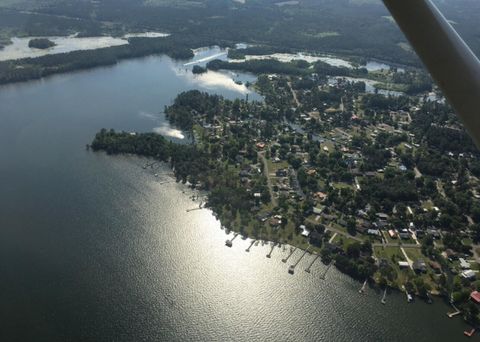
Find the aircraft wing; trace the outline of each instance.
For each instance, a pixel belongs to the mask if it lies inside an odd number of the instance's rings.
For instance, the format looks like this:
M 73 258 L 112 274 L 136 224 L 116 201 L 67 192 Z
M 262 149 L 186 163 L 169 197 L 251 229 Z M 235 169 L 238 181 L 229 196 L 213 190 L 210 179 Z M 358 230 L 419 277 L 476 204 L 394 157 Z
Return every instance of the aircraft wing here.
M 480 148 L 480 62 L 475 55 L 435 5 L 429 0 L 382 0 L 427 68 L 430 73 L 453 107 L 478 147 Z

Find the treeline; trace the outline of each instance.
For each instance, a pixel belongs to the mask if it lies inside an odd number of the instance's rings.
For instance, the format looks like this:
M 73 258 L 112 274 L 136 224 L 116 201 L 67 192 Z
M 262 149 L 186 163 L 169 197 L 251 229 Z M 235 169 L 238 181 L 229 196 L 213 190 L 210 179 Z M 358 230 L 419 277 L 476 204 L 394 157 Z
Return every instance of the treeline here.
M 381 94 L 365 94 L 362 98 L 362 104 L 363 108 L 367 111 L 378 110 L 408 110 L 411 104 L 410 99 L 406 96 L 385 96 Z
M 205 92 L 201 92 L 197 90 L 193 90 L 180 93 L 175 99 L 173 104 L 165 108 L 165 113 L 170 122 L 176 126 L 184 130 L 190 131 L 194 123 L 194 115 L 205 115 L 207 121 L 211 121 L 216 113 L 220 113 L 224 104 L 223 96 L 215 95 L 211 95 Z
M 257 60 L 250 60 L 242 62 L 234 63 L 217 59 L 207 63 L 207 68 L 211 70 L 235 70 L 249 72 L 256 74 L 268 74 L 275 73 L 289 75 L 300 75 L 307 74 L 308 70 L 304 68 L 300 67 L 293 63 L 289 63 L 281 62 L 277 60 L 273 59 Z
M 361 193 L 362 201 L 369 203 L 375 207 L 380 208 L 389 213 L 397 203 L 416 203 L 419 199 L 415 181 L 411 175 L 407 174 L 394 173 L 391 169 L 387 169 L 384 178 L 374 177 L 367 179 L 362 183 L 362 189 Z
M 194 180 L 203 178 L 208 172 L 209 158 L 207 154 L 197 149 L 195 146 L 183 144 L 176 144 L 166 140 L 163 136 L 153 133 L 134 134 L 125 132 L 117 132 L 113 130 L 102 129 L 95 137 L 90 147 L 95 151 L 103 150 L 109 154 L 133 154 L 141 156 L 150 157 L 163 162 L 168 162 L 172 168 L 174 168 L 177 181 L 181 181 L 185 182 L 188 180 L 195 182 Z
M 432 90 L 433 82 L 430 76 L 426 73 L 422 71 L 407 71 L 403 72 L 398 72 L 394 73 L 392 77 L 392 81 L 397 84 L 402 84 L 406 85 L 405 94 L 412 95 L 420 93 L 431 92 Z
M 161 2 L 159 6 L 155 6 L 155 2 L 143 2 L 120 0 L 105 0 L 100 2 L 91 2 L 68 1 L 57 3 L 41 10 L 49 14 L 74 16 L 88 19 L 94 13 L 97 20 L 109 22 L 119 22 L 130 27 L 140 27 L 158 30 L 167 30 L 173 33 L 183 33 L 200 36 L 207 36 L 237 42 L 242 42 L 272 46 L 278 48 L 286 47 L 298 50 L 311 51 L 322 51 L 336 53 L 358 55 L 405 63 L 418 63 L 414 54 L 399 47 L 397 43 L 403 39 L 397 27 L 383 17 L 388 14 L 382 6 L 365 6 L 353 5 L 346 0 L 306 2 L 299 6 L 290 6 L 280 7 L 271 3 L 255 1 L 248 1 L 243 4 L 214 0 L 198 2 Z M 322 34 L 325 32 L 335 32 L 334 36 Z
M 192 186 L 199 187 L 210 191 L 206 205 L 213 210 L 216 215 L 226 219 L 222 223 L 227 224 L 228 218 L 235 218 L 238 212 L 242 212 L 243 217 L 249 217 L 251 208 L 255 205 L 252 193 L 247 192 L 245 188 L 239 181 L 238 173 L 232 173 L 213 155 L 192 145 L 179 144 L 168 141 L 160 135 L 152 133 L 131 133 L 102 129 L 95 137 L 91 145 L 92 151 L 104 151 L 110 154 L 131 154 L 148 157 L 168 163 L 173 170 L 177 181 L 190 182 Z M 268 193 L 265 179 L 253 179 L 255 191 L 262 191 Z
M 241 49 L 229 49 L 228 54 L 228 58 L 233 59 L 244 59 L 248 55 L 260 56 L 263 55 L 268 55 L 276 53 L 286 53 L 293 52 L 291 53 L 297 52 L 292 49 L 275 47 L 263 45 L 259 45 L 255 46 L 251 46 Z
M 458 153 L 470 153 L 477 154 L 478 150 L 474 144 L 471 138 L 466 132 L 458 119 L 449 105 L 442 104 L 435 102 L 426 102 L 413 116 L 411 126 L 412 132 L 418 137 L 422 137 L 424 142 L 426 142 L 430 148 L 437 150 L 441 154 L 445 154 L 449 152 Z
M 204 40 L 193 40 L 189 37 L 182 36 L 155 38 L 134 37 L 128 39 L 129 43 L 124 45 L 92 50 L 87 50 L 75 51 L 67 53 L 48 55 L 36 58 L 27 58 L 0 62 L 0 84 L 24 81 L 40 78 L 54 74 L 115 64 L 121 60 L 136 57 L 142 57 L 155 54 L 165 54 L 175 59 L 188 59 L 194 56 L 192 49 L 198 47 L 218 44 L 225 45 L 226 43 L 222 41 L 216 41 L 208 39 Z
M 103 26 L 101 22 L 88 18 L 78 19 L 80 18 L 70 18 L 63 16 L 51 16 L 38 13 L 0 8 L 0 30 L 18 36 L 34 36 L 38 37 L 43 36 L 66 36 L 78 32 L 95 31 L 99 33 L 113 32 L 117 30 L 119 25 L 111 24 L 109 28 Z
M 29 47 L 32 48 L 43 49 L 47 49 L 56 45 L 55 43 L 48 39 L 44 38 L 37 38 L 35 39 L 31 39 L 28 44 Z
M 362 280 L 371 279 L 377 270 L 374 259 L 371 257 L 373 253 L 371 242 L 367 241 L 363 243 L 355 242 L 349 245 L 346 249 L 346 251 L 330 251 L 327 249 L 322 250 L 322 261 L 328 261 L 334 258 L 336 268 L 355 279 Z
M 270 59 L 254 59 L 241 62 L 231 62 L 219 60 L 218 59 L 208 62 L 206 67 L 211 70 L 234 70 L 254 73 L 255 74 L 277 74 L 301 76 L 310 75 L 315 72 L 319 77 L 336 76 L 365 77 L 369 72 L 365 69 L 351 69 L 344 67 L 336 67 L 320 61 L 314 63 L 312 71 L 311 64 L 303 60 L 294 60 L 290 62 L 282 62 L 272 58 Z
M 103 33 L 112 25 L 117 29 L 137 30 L 141 29 L 167 31 L 173 33 L 233 42 L 243 42 L 264 46 L 262 51 L 255 51 L 256 47 L 250 47 L 251 51 L 232 51 L 232 56 L 244 53 L 255 54 L 262 54 L 281 51 L 286 48 L 298 51 L 326 52 L 379 59 L 403 64 L 420 65 L 415 55 L 406 45 L 405 39 L 395 24 L 386 18 L 389 14 L 381 4 L 360 4 L 347 0 L 329 0 L 303 1 L 298 5 L 281 7 L 266 1 L 247 1 L 243 4 L 235 2 L 212 0 L 198 2 L 190 1 L 141 1 L 119 0 L 87 1 L 64 0 L 38 6 L 36 3 L 33 8 L 48 15 L 16 11 L 0 10 L 0 28 L 8 26 L 9 32 L 24 32 L 30 35 L 40 35 L 65 34 L 65 32 L 78 32 L 82 34 Z M 480 52 L 477 21 L 479 6 L 470 0 L 459 0 L 452 3 L 446 2 L 442 4 L 446 16 L 459 23 L 455 26 L 476 52 Z

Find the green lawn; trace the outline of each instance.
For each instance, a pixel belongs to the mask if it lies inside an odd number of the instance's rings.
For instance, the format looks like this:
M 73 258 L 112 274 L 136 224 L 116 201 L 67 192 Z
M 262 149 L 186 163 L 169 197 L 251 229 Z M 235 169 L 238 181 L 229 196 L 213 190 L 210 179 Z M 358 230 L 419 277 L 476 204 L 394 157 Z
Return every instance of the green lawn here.
M 339 182 L 337 183 L 333 183 L 332 186 L 337 189 L 352 189 L 353 191 L 353 186 L 349 184 L 343 182 Z
M 419 259 L 423 259 L 426 263 L 428 261 L 427 257 L 423 256 L 420 249 L 418 248 L 407 248 L 405 247 L 404 249 L 409 258 L 413 261 L 415 261 Z
M 429 211 L 431 211 L 432 210 L 434 205 L 432 201 L 430 200 L 426 201 L 422 201 L 421 206 L 422 204 L 422 208 L 424 208 L 428 210 Z
M 391 263 L 393 263 L 393 258 L 395 258 L 395 266 L 398 265 L 398 261 L 405 261 L 405 259 L 402 252 L 399 247 L 374 247 L 374 255 L 378 258 L 382 258 L 386 259 Z
M 345 251 L 347 247 L 352 244 L 358 242 L 358 241 L 352 239 L 344 236 L 340 234 L 336 234 L 338 235 L 334 238 L 333 242 L 339 244 Z
M 275 173 L 277 170 L 282 169 L 288 168 L 289 165 L 287 161 L 282 161 L 278 163 L 273 163 L 272 159 L 267 159 L 267 165 L 270 173 Z

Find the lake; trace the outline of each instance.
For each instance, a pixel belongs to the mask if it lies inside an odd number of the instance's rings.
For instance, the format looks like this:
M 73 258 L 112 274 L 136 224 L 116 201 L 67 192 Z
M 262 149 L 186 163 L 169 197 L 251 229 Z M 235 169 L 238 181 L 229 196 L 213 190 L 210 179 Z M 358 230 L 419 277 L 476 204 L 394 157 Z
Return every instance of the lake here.
M 77 37 L 74 35 L 63 37 L 44 37 L 56 44 L 48 49 L 41 49 L 31 48 L 28 46 L 30 40 L 37 37 L 13 37 L 11 40 L 12 44 L 7 45 L 2 49 L 0 49 L 0 61 L 24 58 L 30 57 L 31 58 L 53 54 L 64 53 L 80 50 L 89 50 L 129 44 L 127 38 L 139 37 L 156 38 L 169 36 L 169 34 L 157 32 L 145 32 L 143 33 L 131 33 L 121 37 L 102 36 L 96 37 Z
M 381 83 L 377 81 L 364 78 L 349 77 L 341 76 L 328 76 L 328 84 L 332 85 L 336 85 L 340 81 L 346 81 L 354 83 L 357 82 L 361 82 L 365 83 L 365 92 L 371 94 L 377 93 L 386 96 L 390 96 L 397 97 L 405 95 L 405 93 L 397 91 L 381 89 L 377 89 L 374 85 Z
M 1 341 L 386 341 L 454 341 L 463 338 L 464 325 L 460 319 L 448 319 L 445 314 L 450 309 L 437 298 L 432 306 L 420 301 L 407 305 L 405 295 L 393 292 L 388 295 L 386 305 L 380 305 L 382 293 L 371 288 L 359 296 L 361 284 L 331 268 L 322 281 L 326 266 L 317 261 L 309 274 L 303 271 L 313 259 L 309 254 L 302 259 L 293 276 L 287 273 L 288 265 L 280 261 L 290 250 L 275 247 L 271 259 L 265 258 L 271 246 L 254 245 L 248 254 L 249 240 L 235 239 L 232 248 L 225 247 L 226 233 L 208 210 L 185 211 L 198 206 L 187 187 L 172 182 L 167 167 L 143 170 L 146 160 L 130 156 L 110 156 L 85 150 L 85 146 L 100 128 L 145 132 L 158 130 L 180 140 L 183 133 L 168 125 L 161 113 L 179 92 L 194 89 L 216 92 L 230 98 L 248 96 L 261 101 L 260 96 L 233 81 L 254 81 L 254 77 L 248 74 L 214 73 L 195 78 L 190 72 L 191 61 L 177 62 L 162 56 L 124 61 L 115 66 L 54 76 L 41 80 L 0 87 L 0 295 Z M 214 48 L 198 51 L 193 61 L 199 61 L 223 51 Z M 291 259 L 296 261 L 302 254 L 297 250 Z

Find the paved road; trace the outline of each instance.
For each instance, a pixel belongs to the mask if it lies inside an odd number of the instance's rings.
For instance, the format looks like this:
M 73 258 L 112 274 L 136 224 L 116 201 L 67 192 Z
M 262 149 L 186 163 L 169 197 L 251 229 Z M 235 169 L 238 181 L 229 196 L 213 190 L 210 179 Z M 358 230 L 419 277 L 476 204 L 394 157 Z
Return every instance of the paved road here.
M 403 247 L 400 247 L 401 250 L 405 258 L 409 265 L 409 266 L 413 271 L 413 262 L 408 256 Z
M 295 102 L 298 108 L 299 107 L 301 106 L 301 105 L 297 97 L 296 93 L 293 89 L 291 83 L 292 82 L 287 82 L 288 85 L 293 96 Z
M 277 198 L 276 198 L 273 190 L 273 186 L 271 182 L 271 179 L 267 161 L 265 157 L 265 152 L 258 152 L 258 157 L 261 159 L 264 166 L 264 174 L 267 178 L 267 185 L 270 193 L 271 199 L 271 200 L 274 206 L 277 206 L 278 204 Z
M 416 178 L 421 178 L 422 176 L 422 174 L 417 167 L 414 167 L 415 177 Z
M 441 196 L 445 198 L 446 196 L 445 192 L 443 188 L 443 185 L 440 180 L 436 180 L 436 184 L 437 190 L 440 194 Z
M 332 243 L 335 238 L 335 237 L 339 234 L 335 232 L 329 240 L 329 243 Z
M 414 248 L 421 248 L 421 245 L 413 244 L 405 244 L 403 243 L 399 244 L 400 240 L 399 242 L 383 243 L 372 243 L 373 248 L 374 247 L 393 247 Z M 328 225 L 327 227 L 326 225 L 326 230 L 328 230 L 334 233 L 334 234 L 341 235 L 353 240 L 360 242 L 364 242 L 366 240 L 362 238 L 357 236 L 353 236 L 341 230 Z M 307 220 L 313 223 L 318 223 L 311 220 Z

